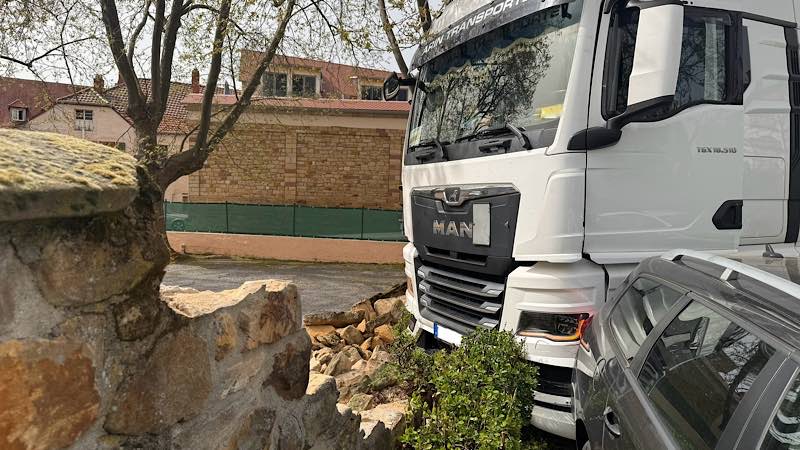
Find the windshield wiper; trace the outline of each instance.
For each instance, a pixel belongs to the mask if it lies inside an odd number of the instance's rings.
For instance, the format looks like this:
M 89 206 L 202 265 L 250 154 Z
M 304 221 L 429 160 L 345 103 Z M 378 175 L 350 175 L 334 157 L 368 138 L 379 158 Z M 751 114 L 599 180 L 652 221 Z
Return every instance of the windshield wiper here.
M 499 135 L 509 133 L 509 132 L 517 137 L 520 141 L 524 149 L 529 150 L 533 148 L 533 147 L 528 137 L 523 133 L 524 129 L 516 126 L 509 122 L 508 122 L 503 125 L 496 127 L 485 129 L 459 137 L 454 141 L 457 142 L 468 141 L 488 136 Z
M 409 147 L 409 150 L 417 160 L 422 161 L 427 159 L 435 155 L 437 150 L 441 151 L 443 160 L 448 162 L 449 158 L 445 146 L 450 144 L 450 142 L 441 142 L 436 138 L 434 138 Z M 419 149 L 430 148 L 430 151 L 424 152 L 417 152 Z

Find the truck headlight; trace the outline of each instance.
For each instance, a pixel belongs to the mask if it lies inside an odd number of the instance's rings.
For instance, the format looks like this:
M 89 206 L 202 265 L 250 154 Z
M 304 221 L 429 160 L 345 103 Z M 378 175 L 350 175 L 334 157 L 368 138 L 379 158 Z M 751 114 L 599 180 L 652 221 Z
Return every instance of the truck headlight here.
M 539 337 L 558 342 L 578 341 L 585 321 L 589 319 L 589 314 L 556 314 L 522 311 L 517 329 L 517 335 L 527 337 Z

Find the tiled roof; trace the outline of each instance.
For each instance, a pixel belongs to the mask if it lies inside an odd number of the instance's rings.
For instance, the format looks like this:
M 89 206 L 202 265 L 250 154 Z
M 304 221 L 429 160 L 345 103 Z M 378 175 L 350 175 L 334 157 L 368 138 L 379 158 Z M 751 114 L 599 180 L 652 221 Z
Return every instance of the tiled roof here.
M 162 121 L 159 127 L 159 132 L 164 133 L 186 133 L 190 131 L 186 121 L 187 115 L 187 111 L 183 103 L 184 97 L 191 92 L 191 85 L 186 83 L 172 82 L 166 107 Z M 114 109 L 118 111 L 126 120 L 131 121 L 126 112 L 128 101 L 128 91 L 125 83 L 120 83 L 104 92 L 104 96 L 108 99 Z M 149 79 L 140 79 L 139 82 L 141 91 L 149 97 L 151 89 L 151 84 Z
M 320 73 L 321 82 L 320 91 L 322 97 L 333 98 L 344 98 L 355 99 L 359 98 L 358 85 L 359 81 L 363 82 L 367 80 L 381 82 L 392 73 L 384 70 L 328 62 L 297 57 L 275 55 L 271 67 L 276 70 L 283 68 L 305 69 Z M 241 50 L 240 79 L 244 81 L 249 80 L 254 69 L 259 59 L 263 53 L 250 50 Z
M 106 99 L 92 87 L 87 87 L 73 94 L 62 97 L 58 99 L 58 103 L 82 105 L 109 106 L 110 102 Z
M 404 101 L 391 101 L 344 99 L 332 99 L 292 98 L 253 98 L 252 106 L 260 106 L 269 108 L 284 109 L 288 110 L 295 109 L 330 110 L 356 112 L 383 113 L 405 115 L 410 111 L 410 105 Z M 217 95 L 214 99 L 214 105 L 231 105 L 236 103 L 236 97 L 232 95 Z M 188 94 L 184 100 L 185 104 L 201 104 L 203 95 L 198 94 Z
M 10 119 L 9 107 L 13 104 L 28 108 L 28 116 L 29 120 L 39 115 L 50 107 L 58 98 L 71 94 L 75 90 L 85 89 L 83 86 L 73 86 L 68 84 L 4 77 L 0 77 L 0 127 L 7 127 L 12 126 Z

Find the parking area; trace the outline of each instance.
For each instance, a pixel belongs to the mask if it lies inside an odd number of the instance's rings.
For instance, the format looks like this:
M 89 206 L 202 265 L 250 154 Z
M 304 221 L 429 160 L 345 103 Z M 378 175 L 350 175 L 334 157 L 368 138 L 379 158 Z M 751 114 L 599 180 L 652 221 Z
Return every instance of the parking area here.
M 291 280 L 298 286 L 304 314 L 328 310 L 340 310 L 347 309 L 354 303 L 361 299 L 386 290 L 405 279 L 402 266 L 397 265 L 311 263 L 216 258 L 185 258 L 170 264 L 167 268 L 163 283 L 167 285 L 175 285 L 215 291 L 236 288 L 246 281 L 260 279 L 274 279 Z

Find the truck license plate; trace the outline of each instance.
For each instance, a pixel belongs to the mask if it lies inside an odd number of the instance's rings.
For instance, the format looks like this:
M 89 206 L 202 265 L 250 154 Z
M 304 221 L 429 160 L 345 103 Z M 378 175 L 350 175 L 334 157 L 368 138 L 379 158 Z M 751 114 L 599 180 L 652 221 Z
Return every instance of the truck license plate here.
M 490 211 L 491 205 L 487 203 L 479 203 L 477 204 L 473 204 L 473 234 L 472 239 L 473 245 L 487 246 L 491 245 L 490 232 Z
M 454 345 L 460 345 L 462 336 L 455 331 L 442 326 L 436 323 L 435 322 L 433 328 L 434 332 L 434 336 L 438 339 Z

